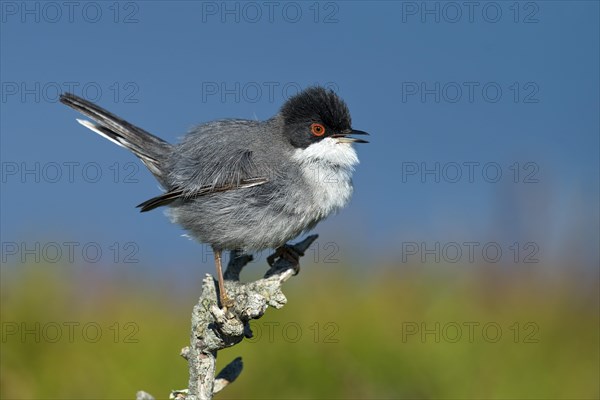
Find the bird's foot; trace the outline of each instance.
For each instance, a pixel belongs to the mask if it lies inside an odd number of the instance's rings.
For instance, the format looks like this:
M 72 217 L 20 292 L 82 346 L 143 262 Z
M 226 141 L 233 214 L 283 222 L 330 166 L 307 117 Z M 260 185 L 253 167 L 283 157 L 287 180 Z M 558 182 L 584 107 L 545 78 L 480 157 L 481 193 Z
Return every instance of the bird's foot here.
M 234 300 L 230 298 L 225 294 L 221 294 L 220 296 L 221 308 L 232 308 L 235 304 Z
M 287 245 L 289 244 L 285 244 L 277 248 L 274 253 L 267 257 L 268 264 L 272 267 L 278 258 L 282 258 L 286 260 L 291 263 L 294 269 L 294 275 L 298 274 L 300 270 L 299 258 L 304 256 L 304 252 L 299 251 L 293 246 Z

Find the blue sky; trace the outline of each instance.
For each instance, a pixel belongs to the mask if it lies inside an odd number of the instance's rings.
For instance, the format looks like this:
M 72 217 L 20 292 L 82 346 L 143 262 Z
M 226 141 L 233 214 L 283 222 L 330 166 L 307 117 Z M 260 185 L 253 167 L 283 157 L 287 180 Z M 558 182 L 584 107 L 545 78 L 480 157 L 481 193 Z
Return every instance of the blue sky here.
M 133 206 L 159 193 L 156 182 L 135 157 L 76 124 L 74 112 L 57 102 L 57 92 L 71 90 L 173 143 L 196 123 L 227 117 L 267 119 L 274 114 L 289 95 L 316 82 L 333 88 L 348 102 L 356 128 L 371 132 L 371 143 L 358 147 L 360 162 L 355 175 L 355 194 L 350 207 L 316 227 L 323 243 L 335 242 L 343 256 L 355 256 L 362 260 L 399 260 L 408 243 L 496 242 L 507 252 L 512 242 L 537 244 L 542 261 L 556 265 L 574 254 L 590 263 L 598 263 L 599 185 L 599 5 L 594 1 L 480 2 L 470 10 L 463 2 L 247 2 L 122 2 L 76 2 L 71 9 L 60 2 L 1 2 L 1 76 L 2 242 L 71 241 L 100 243 L 106 254 L 114 241 L 123 252 L 128 242 L 136 242 L 139 260 L 149 265 L 202 264 L 212 272 L 211 257 L 199 257 L 200 246 L 181 238 L 182 229 L 170 224 L 160 211 L 141 215 Z

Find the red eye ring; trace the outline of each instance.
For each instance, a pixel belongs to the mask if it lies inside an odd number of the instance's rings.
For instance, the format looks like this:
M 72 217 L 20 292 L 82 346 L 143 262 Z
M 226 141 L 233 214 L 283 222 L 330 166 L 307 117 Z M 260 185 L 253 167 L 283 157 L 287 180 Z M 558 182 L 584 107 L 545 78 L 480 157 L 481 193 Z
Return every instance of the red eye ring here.
M 319 137 L 324 135 L 326 130 L 325 131 L 325 127 L 321 124 L 316 123 L 312 123 L 310 129 L 311 127 L 311 133 L 315 136 Z

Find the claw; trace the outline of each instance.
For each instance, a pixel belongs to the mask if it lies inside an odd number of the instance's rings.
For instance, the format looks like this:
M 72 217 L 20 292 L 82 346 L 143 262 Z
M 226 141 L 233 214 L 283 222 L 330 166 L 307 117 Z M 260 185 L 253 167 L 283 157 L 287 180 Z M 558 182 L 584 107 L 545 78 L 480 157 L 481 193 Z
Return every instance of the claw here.
M 285 244 L 277 248 L 274 253 L 267 257 L 268 264 L 272 267 L 277 259 L 282 258 L 286 260 L 292 264 L 294 271 L 294 275 L 296 275 L 300 272 L 299 258 L 304 255 L 304 253 L 295 249 L 294 247 L 287 244 Z
M 226 309 L 232 308 L 235 304 L 234 300 L 230 298 L 226 295 L 220 297 L 221 307 L 224 308 L 228 308 Z

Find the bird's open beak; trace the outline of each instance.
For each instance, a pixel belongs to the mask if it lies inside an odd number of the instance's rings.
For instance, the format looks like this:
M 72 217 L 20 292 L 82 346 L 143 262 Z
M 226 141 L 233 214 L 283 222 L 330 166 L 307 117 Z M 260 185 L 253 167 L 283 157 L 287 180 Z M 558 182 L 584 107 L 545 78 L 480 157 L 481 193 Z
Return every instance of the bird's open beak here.
M 330 137 L 335 138 L 338 143 L 369 143 L 369 142 L 365 140 L 352 137 L 348 137 L 351 135 L 369 135 L 368 133 L 360 130 L 347 130 L 349 131 L 339 134 L 335 134 Z

